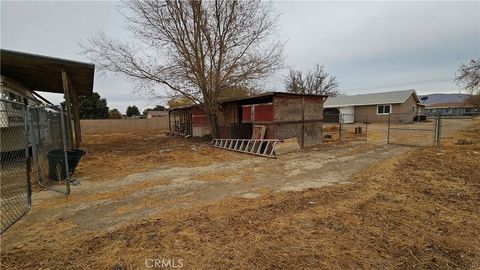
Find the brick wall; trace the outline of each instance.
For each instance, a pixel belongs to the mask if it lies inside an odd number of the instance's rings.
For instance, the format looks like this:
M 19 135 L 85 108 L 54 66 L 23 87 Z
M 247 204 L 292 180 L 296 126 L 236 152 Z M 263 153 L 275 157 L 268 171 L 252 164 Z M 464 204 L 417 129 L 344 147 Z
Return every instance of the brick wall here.
M 168 116 L 166 117 L 157 117 L 149 119 L 110 119 L 88 120 L 80 120 L 82 134 L 98 134 L 121 133 L 136 132 L 157 130 L 160 131 L 168 131 L 169 128 L 168 123 Z

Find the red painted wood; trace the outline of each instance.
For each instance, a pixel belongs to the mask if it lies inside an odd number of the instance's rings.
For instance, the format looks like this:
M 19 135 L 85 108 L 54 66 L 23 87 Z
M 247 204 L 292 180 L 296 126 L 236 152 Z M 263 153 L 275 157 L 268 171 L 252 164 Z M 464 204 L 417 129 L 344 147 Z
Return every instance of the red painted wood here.
M 266 104 L 264 105 L 256 105 L 254 111 L 254 121 L 273 121 L 273 105 L 271 104 Z
M 230 137 L 230 131 L 229 127 L 228 127 L 223 126 L 219 127 L 220 138 L 225 139 L 229 139 Z
M 249 106 L 242 106 L 242 121 L 249 122 L 247 121 L 251 121 L 251 107 Z
M 209 124 L 208 117 L 205 115 L 192 115 L 192 124 L 196 126 L 208 126 Z

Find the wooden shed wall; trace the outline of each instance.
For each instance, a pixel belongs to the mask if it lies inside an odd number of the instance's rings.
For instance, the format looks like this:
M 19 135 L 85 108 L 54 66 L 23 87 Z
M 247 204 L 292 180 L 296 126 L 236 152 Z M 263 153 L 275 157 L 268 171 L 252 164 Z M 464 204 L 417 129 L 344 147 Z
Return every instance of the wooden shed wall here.
M 274 137 L 278 139 L 284 139 L 296 137 L 302 146 L 321 144 L 323 120 L 323 98 L 297 97 L 274 97 L 274 118 L 275 122 Z

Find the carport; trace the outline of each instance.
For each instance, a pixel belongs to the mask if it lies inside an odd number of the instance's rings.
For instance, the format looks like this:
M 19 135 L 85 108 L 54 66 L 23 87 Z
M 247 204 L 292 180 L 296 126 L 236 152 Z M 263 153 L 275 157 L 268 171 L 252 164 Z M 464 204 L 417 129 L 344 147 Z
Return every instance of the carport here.
M 48 101 L 42 98 L 36 91 L 64 94 L 67 116 L 70 121 L 67 121 L 68 128 L 74 136 L 71 136 L 71 146 L 80 147 L 81 139 L 81 131 L 79 115 L 79 107 L 78 96 L 90 96 L 93 92 L 94 74 L 95 67 L 94 64 L 80 62 L 45 56 L 9 50 L 1 49 L 1 74 L 6 77 L 15 81 L 21 84 L 39 98 L 48 103 Z

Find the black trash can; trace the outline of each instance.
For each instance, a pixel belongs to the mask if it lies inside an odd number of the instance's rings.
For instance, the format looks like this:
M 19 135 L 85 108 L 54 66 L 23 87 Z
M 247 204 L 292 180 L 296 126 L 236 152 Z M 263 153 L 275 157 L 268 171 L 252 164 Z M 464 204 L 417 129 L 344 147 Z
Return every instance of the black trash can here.
M 63 149 L 54 149 L 56 150 L 49 151 L 47 155 L 48 159 L 49 167 L 49 171 L 48 176 L 50 180 L 60 181 L 65 179 L 67 175 L 66 173 L 64 151 Z M 80 160 L 86 152 L 81 149 L 71 149 L 67 151 L 67 156 L 69 171 L 69 175 L 74 172 Z

